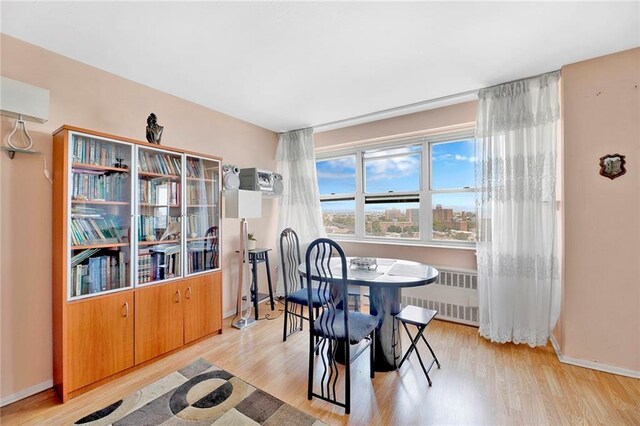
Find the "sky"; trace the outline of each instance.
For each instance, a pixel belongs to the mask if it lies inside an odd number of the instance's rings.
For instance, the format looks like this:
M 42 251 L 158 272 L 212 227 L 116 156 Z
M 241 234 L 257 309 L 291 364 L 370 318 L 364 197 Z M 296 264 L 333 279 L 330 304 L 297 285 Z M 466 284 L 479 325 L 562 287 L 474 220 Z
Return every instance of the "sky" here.
M 420 155 L 421 145 L 365 153 L 364 181 L 366 193 L 382 193 L 408 191 L 418 191 L 420 187 Z M 474 140 L 465 140 L 452 143 L 432 144 L 431 185 L 432 189 L 456 189 L 475 186 L 475 173 Z M 355 193 L 355 155 L 345 157 L 317 161 L 316 167 L 321 195 Z M 433 205 L 441 204 L 445 207 L 468 211 L 474 210 L 475 198 L 474 193 L 455 193 L 453 194 L 433 194 Z M 339 201 L 341 202 L 323 202 L 323 210 L 354 210 L 354 201 Z M 406 203 L 398 205 L 389 204 L 367 205 L 365 209 L 379 211 L 395 207 L 402 209 L 418 207 L 416 203 Z M 389 154 L 405 154 L 389 158 L 378 158 Z

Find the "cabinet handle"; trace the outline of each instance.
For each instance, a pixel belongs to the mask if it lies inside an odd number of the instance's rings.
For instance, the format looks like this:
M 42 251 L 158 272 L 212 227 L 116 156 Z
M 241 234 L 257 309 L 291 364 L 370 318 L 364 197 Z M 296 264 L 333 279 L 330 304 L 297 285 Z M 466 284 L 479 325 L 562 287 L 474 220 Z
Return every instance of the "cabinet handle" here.
M 177 290 L 176 293 L 177 298 L 176 299 L 176 303 L 179 303 L 181 299 L 181 295 L 180 290 Z
M 129 311 L 129 307 L 128 302 L 125 302 L 123 306 L 124 312 L 123 317 L 128 317 Z
M 191 299 L 191 294 L 192 290 L 190 285 L 187 289 L 186 293 L 185 294 L 185 298 L 187 299 Z

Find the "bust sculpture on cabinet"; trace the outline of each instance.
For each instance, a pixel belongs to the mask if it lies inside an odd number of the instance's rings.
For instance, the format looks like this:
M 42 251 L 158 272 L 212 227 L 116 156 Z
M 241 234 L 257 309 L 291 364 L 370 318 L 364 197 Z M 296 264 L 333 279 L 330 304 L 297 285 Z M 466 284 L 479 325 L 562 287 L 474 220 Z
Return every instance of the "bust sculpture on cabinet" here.
M 147 117 L 146 137 L 147 141 L 151 143 L 160 144 L 163 131 L 163 126 L 161 126 L 157 123 L 157 119 L 156 114 L 152 113 Z

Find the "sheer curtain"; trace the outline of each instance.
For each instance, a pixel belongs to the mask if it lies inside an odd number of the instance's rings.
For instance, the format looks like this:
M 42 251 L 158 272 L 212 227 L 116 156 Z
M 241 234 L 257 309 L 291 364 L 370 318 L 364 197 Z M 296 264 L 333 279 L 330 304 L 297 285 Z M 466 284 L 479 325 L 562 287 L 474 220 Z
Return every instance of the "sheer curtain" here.
M 315 151 L 312 128 L 279 134 L 276 156 L 278 172 L 283 175 L 283 193 L 279 201 L 279 214 L 276 247 L 279 247 L 279 237 L 282 230 L 289 227 L 296 231 L 300 240 L 300 250 L 303 257 L 309 243 L 318 238 L 326 236 L 322 219 L 315 161 Z M 278 292 L 283 293 L 283 285 L 280 272 L 279 275 Z
M 556 203 L 556 169 L 559 110 L 559 71 L 532 78 L 480 90 L 476 129 L 476 152 L 478 159 L 476 171 L 478 219 L 478 237 L 477 248 L 480 332 L 482 336 L 496 342 L 526 343 L 532 346 L 545 345 L 557 320 L 560 300 L 560 287 Z

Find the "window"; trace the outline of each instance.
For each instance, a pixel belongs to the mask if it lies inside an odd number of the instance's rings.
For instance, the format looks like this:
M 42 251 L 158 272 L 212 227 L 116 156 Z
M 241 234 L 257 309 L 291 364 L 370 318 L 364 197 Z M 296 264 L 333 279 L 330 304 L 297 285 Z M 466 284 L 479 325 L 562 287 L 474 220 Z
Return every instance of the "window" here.
M 356 235 L 356 210 L 355 206 L 356 180 L 356 155 L 347 155 L 342 157 L 321 160 L 316 162 L 316 169 L 321 200 L 321 205 L 324 225 L 327 233 L 333 235 Z
M 409 242 L 440 243 L 463 245 L 475 240 L 476 231 L 475 194 L 475 144 L 470 134 L 462 137 L 421 138 L 402 143 L 398 142 L 375 148 L 364 147 L 341 153 L 321 155 L 316 164 L 325 229 L 329 235 L 368 239 L 395 239 Z
M 460 140 L 431 144 L 431 179 L 432 235 L 434 240 L 450 240 L 475 241 L 476 229 L 475 196 L 475 144 L 473 140 Z
M 370 236 L 420 239 L 419 214 L 412 214 L 419 206 L 421 170 L 422 145 L 413 145 L 388 149 L 364 151 L 362 155 L 364 164 L 365 188 L 364 200 L 365 224 L 365 235 Z

